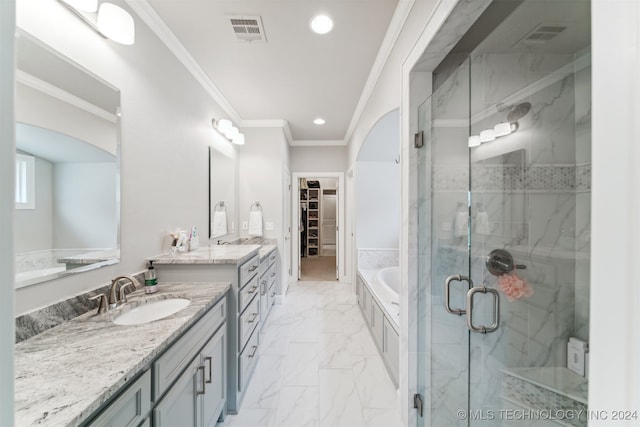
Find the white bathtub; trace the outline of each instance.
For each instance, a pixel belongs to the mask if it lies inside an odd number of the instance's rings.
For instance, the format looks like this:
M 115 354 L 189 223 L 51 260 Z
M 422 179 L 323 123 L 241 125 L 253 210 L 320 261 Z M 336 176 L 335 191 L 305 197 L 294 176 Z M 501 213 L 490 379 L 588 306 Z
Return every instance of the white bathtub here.
M 399 315 L 399 298 L 400 276 L 400 270 L 398 266 L 383 268 L 377 271 L 373 279 L 372 290 L 389 314 L 392 314 L 395 320 Z
M 53 279 L 59 277 L 60 273 L 65 272 L 65 267 L 63 264 L 62 266 L 46 267 L 44 268 L 16 273 L 15 278 L 15 286 L 18 288 L 43 281 Z

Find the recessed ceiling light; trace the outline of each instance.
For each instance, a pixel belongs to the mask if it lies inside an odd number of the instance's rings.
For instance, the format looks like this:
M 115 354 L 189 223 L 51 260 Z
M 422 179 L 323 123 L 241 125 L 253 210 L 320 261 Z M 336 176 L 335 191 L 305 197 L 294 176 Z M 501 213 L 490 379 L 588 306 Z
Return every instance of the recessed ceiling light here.
M 317 125 L 321 125 L 325 124 L 325 120 L 321 118 L 317 118 L 312 122 Z
M 333 27 L 333 21 L 329 16 L 325 15 L 316 15 L 310 22 L 310 26 L 313 31 L 318 34 L 325 34 L 331 31 Z

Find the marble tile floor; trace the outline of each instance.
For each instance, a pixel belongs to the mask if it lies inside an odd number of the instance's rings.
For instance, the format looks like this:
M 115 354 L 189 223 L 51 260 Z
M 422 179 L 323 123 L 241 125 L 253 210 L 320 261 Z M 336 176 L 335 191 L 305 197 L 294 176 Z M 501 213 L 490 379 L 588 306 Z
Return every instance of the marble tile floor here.
M 260 342 L 260 358 L 238 415 L 228 415 L 219 427 L 400 427 L 399 396 L 388 375 L 359 309 L 352 286 L 336 282 L 314 282 L 304 281 L 290 286 L 284 304 L 274 306 L 263 329 Z

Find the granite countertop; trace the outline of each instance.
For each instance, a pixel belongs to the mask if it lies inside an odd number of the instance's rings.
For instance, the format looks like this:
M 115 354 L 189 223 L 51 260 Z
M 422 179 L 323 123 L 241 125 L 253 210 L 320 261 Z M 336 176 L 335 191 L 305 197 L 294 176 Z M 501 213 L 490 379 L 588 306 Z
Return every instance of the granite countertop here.
M 96 315 L 94 310 L 17 344 L 14 351 L 15 367 L 15 424 L 23 426 L 36 424 L 46 426 L 79 425 L 106 401 L 113 396 L 209 309 L 222 298 L 230 288 L 230 284 L 225 282 L 207 282 L 203 283 L 160 283 L 158 293 L 147 295 L 140 289 L 128 295 L 129 303 L 106 314 Z M 145 301 L 174 297 L 191 299 L 190 305 L 169 317 L 141 325 L 119 326 L 111 322 L 115 316 Z
M 228 245 L 214 245 L 201 247 L 192 251 L 173 254 L 167 253 L 148 258 L 147 261 L 154 261 L 155 265 L 170 264 L 240 264 L 257 254 L 262 245 Z
M 274 251 L 277 247 L 276 245 L 269 244 L 265 244 L 260 247 L 259 251 L 260 261 L 262 262 L 266 257 L 270 255 L 270 253 Z

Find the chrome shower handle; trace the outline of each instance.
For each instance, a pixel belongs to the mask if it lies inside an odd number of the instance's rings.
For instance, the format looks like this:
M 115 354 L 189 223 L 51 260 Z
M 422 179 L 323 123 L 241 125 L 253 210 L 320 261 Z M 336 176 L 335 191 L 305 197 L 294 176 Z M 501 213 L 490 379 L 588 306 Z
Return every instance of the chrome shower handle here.
M 445 279 L 444 298 L 444 302 L 445 308 L 448 313 L 459 315 L 464 315 L 466 312 L 466 310 L 460 308 L 456 309 L 451 308 L 450 303 L 450 290 L 451 282 L 456 281 L 465 281 L 469 283 L 472 288 L 473 286 L 473 282 L 469 277 L 458 274 L 449 276 Z
M 500 297 L 498 291 L 492 288 L 488 288 L 484 286 L 479 287 L 474 287 L 469 290 L 467 294 L 467 307 L 468 311 L 467 318 L 467 325 L 470 331 L 484 334 L 496 331 L 498 329 L 500 318 Z M 491 293 L 494 299 L 494 307 L 492 324 L 488 326 L 481 325 L 480 327 L 473 324 L 473 319 L 474 297 L 476 293 L 482 293 L 484 294 Z

